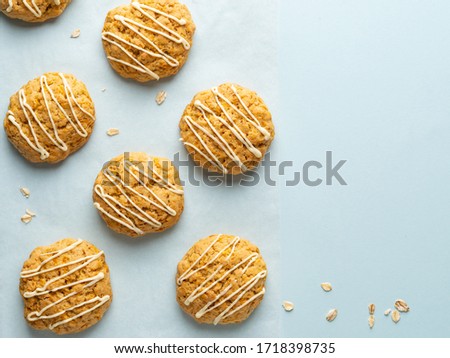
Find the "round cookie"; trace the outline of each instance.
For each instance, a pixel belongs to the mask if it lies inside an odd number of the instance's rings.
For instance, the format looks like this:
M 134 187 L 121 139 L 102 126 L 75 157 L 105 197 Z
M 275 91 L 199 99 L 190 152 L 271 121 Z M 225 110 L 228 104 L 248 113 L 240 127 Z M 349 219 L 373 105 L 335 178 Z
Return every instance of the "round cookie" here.
M 4 121 L 4 128 L 9 140 L 22 156 L 32 162 L 38 163 L 42 162 L 53 163 L 60 162 L 79 149 L 87 142 L 92 132 L 95 121 L 95 108 L 86 86 L 72 75 L 60 73 L 48 73 L 29 82 L 10 98 L 9 109 Z
M 130 237 L 137 237 L 152 233 L 161 232 L 175 225 L 178 221 L 183 211 L 184 205 L 184 192 L 179 180 L 178 172 L 169 159 L 152 157 L 145 153 L 137 152 L 131 152 L 114 158 L 104 166 L 95 181 L 93 193 L 94 204 L 102 218 L 112 230 Z
M 187 7 L 176 0 L 139 0 L 127 5 L 120 6 L 110 11 L 107 15 L 102 34 L 103 46 L 108 59 L 114 70 L 123 77 L 133 79 L 140 82 L 146 82 L 175 75 L 179 71 L 186 61 L 191 47 L 195 30 L 195 25 Z
M 50 330 L 57 334 L 68 334 L 80 332 L 90 327 L 100 321 L 112 302 L 112 294 L 109 269 L 105 261 L 104 252 L 99 250 L 87 241 L 67 238 L 48 246 L 35 248 L 25 262 L 20 277 L 20 284 L 19 289 L 24 301 L 24 317 L 32 328 L 39 330 Z
M 19 19 L 28 22 L 44 22 L 50 19 L 57 17 L 62 14 L 66 7 L 70 4 L 71 0 L 0 0 L 0 10 L 7 16 L 14 19 Z
M 197 242 L 185 255 L 178 265 L 176 279 L 177 287 L 176 294 L 178 303 L 182 309 L 200 323 L 215 324 L 225 324 L 238 323 L 246 320 L 261 302 L 265 293 L 265 282 L 267 274 L 266 264 L 261 256 L 258 248 L 247 240 L 235 236 L 219 234 L 210 236 Z
M 275 133 L 270 111 L 262 99 L 254 92 L 236 84 L 226 83 L 208 90 L 198 93 L 185 110 L 179 124 L 182 141 L 186 149 L 197 165 L 201 166 L 212 172 L 237 175 L 253 169 L 260 163 L 274 138 Z

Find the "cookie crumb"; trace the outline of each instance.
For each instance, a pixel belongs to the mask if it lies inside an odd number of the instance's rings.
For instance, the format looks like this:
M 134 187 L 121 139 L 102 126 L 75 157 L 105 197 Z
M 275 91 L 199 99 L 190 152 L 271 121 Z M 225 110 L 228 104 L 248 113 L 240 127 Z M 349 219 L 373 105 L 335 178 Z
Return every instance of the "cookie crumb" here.
M 21 221 L 26 224 L 30 223 L 32 220 L 32 216 L 28 214 L 26 214 L 21 217 Z
M 120 132 L 119 129 L 115 128 L 111 128 L 107 131 L 107 135 L 110 136 L 114 136 L 119 135 Z
M 24 197 L 29 198 L 30 196 L 30 190 L 28 188 L 24 187 L 23 187 L 19 189 L 21 190 L 20 191 Z
M 332 286 L 331 283 L 327 282 L 323 282 L 325 283 L 321 283 L 321 285 L 322 289 L 326 292 L 330 292 L 332 290 Z
M 160 105 L 166 100 L 167 94 L 165 91 L 160 91 L 157 95 L 155 99 L 156 103 L 159 105 Z
M 283 304 L 282 305 L 285 311 L 288 312 L 292 311 L 294 308 L 294 304 L 292 302 L 288 301 L 283 301 Z
M 78 38 L 80 36 L 81 32 L 81 30 L 79 29 L 77 29 L 72 32 L 70 37 L 73 38 Z
M 326 319 L 329 323 L 330 322 L 334 321 L 337 316 L 338 312 L 338 310 L 336 309 L 332 309 L 327 313 L 326 318 Z

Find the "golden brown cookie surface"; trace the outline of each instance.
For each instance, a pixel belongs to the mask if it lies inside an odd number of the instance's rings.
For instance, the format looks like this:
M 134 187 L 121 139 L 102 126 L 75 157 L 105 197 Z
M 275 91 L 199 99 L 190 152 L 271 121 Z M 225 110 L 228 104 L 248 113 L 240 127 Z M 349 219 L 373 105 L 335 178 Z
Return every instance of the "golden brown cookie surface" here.
M 185 255 L 178 265 L 176 278 L 177 288 L 177 300 L 181 308 L 199 323 L 218 324 L 238 323 L 246 320 L 262 300 L 265 292 L 264 286 L 267 273 L 266 264 L 261 256 L 258 248 L 247 240 L 235 236 L 234 235 L 212 235 L 197 242 Z
M 14 19 L 19 19 L 28 22 L 43 22 L 61 15 L 65 8 L 70 4 L 71 0 L 0 0 L 0 10 L 7 16 Z
M 25 262 L 22 269 L 19 289 L 24 301 L 24 316 L 30 326 L 39 330 L 50 330 L 58 334 L 67 334 L 80 332 L 97 323 L 102 317 L 111 304 L 112 298 L 109 269 L 105 261 L 104 253 L 88 242 L 80 239 L 64 239 L 51 245 L 36 248 Z
M 195 26 L 188 8 L 177 0 L 139 0 L 127 5 L 120 6 L 112 10 L 107 14 L 102 35 L 104 50 L 113 69 L 123 77 L 145 82 L 171 76 L 177 73 L 187 60 L 192 43 L 195 30 Z
M 274 138 L 275 133 L 271 113 L 262 99 L 254 92 L 236 84 L 226 83 L 208 90 L 198 93 L 186 108 L 180 121 L 180 128 L 181 138 L 186 149 L 197 165 L 204 167 L 210 171 L 228 174 L 240 174 L 253 169 L 260 163 Z
M 178 171 L 168 159 L 149 156 L 147 153 L 133 152 L 116 157 L 106 164 L 97 177 L 94 185 L 93 196 L 94 204 L 102 218 L 111 229 L 119 233 L 132 237 L 137 237 L 152 233 L 164 231 L 177 223 L 183 211 L 184 205 L 184 193 L 179 181 Z
M 19 152 L 29 161 L 37 163 L 41 162 L 56 163 L 63 160 L 83 146 L 91 135 L 95 121 L 95 112 L 94 105 L 85 85 L 72 75 L 60 73 L 48 73 L 29 82 L 11 97 L 8 111 L 4 121 L 4 126 L 8 139 Z

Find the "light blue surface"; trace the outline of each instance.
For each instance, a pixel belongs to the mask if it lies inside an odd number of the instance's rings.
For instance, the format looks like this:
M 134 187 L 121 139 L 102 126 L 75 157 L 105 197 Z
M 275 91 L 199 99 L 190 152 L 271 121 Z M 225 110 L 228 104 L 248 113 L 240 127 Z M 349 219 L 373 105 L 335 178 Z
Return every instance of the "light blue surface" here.
M 305 337 L 450 337 L 449 312 L 446 307 L 450 298 L 450 205 L 449 196 L 450 162 L 450 2 L 443 0 L 426 1 L 396 0 L 289 0 L 282 3 L 280 46 L 281 92 L 281 120 L 277 123 L 282 158 L 294 160 L 299 168 L 307 160 L 323 161 L 327 150 L 332 150 L 335 158 L 348 160 L 341 172 L 349 186 L 297 187 L 282 191 L 281 204 L 283 298 L 296 302 L 296 310 L 283 316 L 283 335 Z M 395 325 L 381 313 L 398 298 L 404 298 L 411 307 L 411 312 L 402 316 L 400 323 Z M 369 331 L 367 304 L 376 303 L 376 323 L 373 331 Z M 338 318 L 331 324 L 324 320 L 325 312 L 334 307 L 339 309 Z M 319 286 L 322 281 L 330 281 L 335 289 L 325 294 Z
M 167 232 L 135 241 L 113 234 L 100 219 L 92 204 L 92 188 L 95 177 L 105 162 L 124 151 L 145 151 L 154 155 L 172 157 L 178 152 L 187 157 L 179 138 L 178 122 L 185 107 L 196 93 L 226 81 L 232 81 L 257 90 L 276 114 L 277 105 L 276 46 L 276 17 L 276 4 L 269 0 L 234 1 L 232 7 L 229 0 L 214 1 L 214 7 L 206 0 L 187 1 L 198 28 L 189 60 L 177 77 L 157 83 L 142 85 L 124 80 L 112 71 L 103 52 L 100 36 L 104 19 L 108 10 L 127 1 L 123 0 L 106 1 L 74 0 L 61 17 L 47 24 L 26 26 L 0 15 L 0 113 L 6 113 L 9 97 L 29 80 L 49 71 L 61 71 L 73 73 L 86 84 L 96 104 L 97 120 L 92 137 L 84 148 L 59 165 L 50 168 L 26 163 L 8 142 L 4 133 L 0 133 L 0 198 L 1 256 L 0 337 L 48 337 L 54 335 L 30 330 L 23 318 L 23 306 L 18 290 L 19 273 L 23 263 L 33 248 L 51 243 L 65 237 L 80 237 L 92 242 L 104 251 L 110 268 L 114 295 L 113 303 L 101 322 L 76 337 L 228 337 L 277 336 L 280 331 L 280 310 L 278 194 L 275 188 L 261 184 L 255 187 L 196 187 L 187 183 L 185 190 L 185 210 L 179 223 Z M 219 232 L 239 235 L 257 243 L 270 269 L 266 296 L 260 308 L 243 325 L 222 327 L 200 326 L 181 311 L 176 303 L 174 278 L 177 263 L 196 240 Z M 27 207 L 39 215 L 27 226 L 19 221 Z M 157 106 L 154 100 L 159 90 L 167 90 L 168 96 L 163 106 Z M 121 135 L 111 138 L 106 135 L 107 128 L 118 127 Z M 31 197 L 27 200 L 18 192 L 21 186 L 30 187 Z M 70 34 L 79 27 L 82 35 L 77 39 L 71 39 Z M 190 170 L 201 176 L 203 172 L 190 164 Z M 182 179 L 187 177 L 187 168 L 183 167 L 180 174 Z

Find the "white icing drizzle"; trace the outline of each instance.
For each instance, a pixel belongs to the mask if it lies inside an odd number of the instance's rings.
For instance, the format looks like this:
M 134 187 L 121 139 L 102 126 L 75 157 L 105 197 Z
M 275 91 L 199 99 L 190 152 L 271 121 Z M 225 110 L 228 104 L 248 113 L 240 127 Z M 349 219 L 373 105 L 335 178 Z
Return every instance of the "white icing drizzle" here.
M 130 60 L 130 62 L 122 60 L 116 57 L 108 56 L 109 60 L 120 63 L 124 65 L 132 68 L 140 72 L 145 73 L 157 80 L 160 78 L 156 73 L 152 71 L 147 67 L 133 54 L 131 50 L 127 50 L 124 46 L 125 45 L 155 58 L 159 58 L 165 61 L 170 67 L 179 67 L 179 61 L 164 52 L 139 29 L 151 32 L 162 36 L 169 40 L 182 45 L 186 50 L 190 49 L 190 44 L 185 38 L 159 21 L 153 16 L 148 11 L 158 14 L 174 21 L 180 25 L 184 26 L 188 22 L 184 19 L 181 19 L 149 6 L 142 4 L 137 1 L 133 1 L 131 5 L 134 9 L 138 10 L 145 18 L 149 19 L 154 23 L 155 27 L 150 27 L 126 17 L 119 15 L 115 15 L 114 19 L 118 21 L 133 32 L 154 50 L 149 50 L 126 40 L 123 38 L 109 31 L 105 31 L 101 34 L 103 40 L 119 48 Z
M 241 239 L 236 237 L 219 251 L 208 262 L 201 266 L 197 267 L 200 261 L 213 247 L 220 239 L 222 235 L 220 233 L 215 239 L 191 265 L 177 280 L 177 284 L 180 285 L 196 273 L 205 269 L 217 262 L 219 257 L 223 256 L 224 252 L 231 248 L 229 253 L 216 268 L 213 273 L 202 282 L 189 296 L 184 303 L 187 306 L 212 289 L 218 284 L 224 282 L 228 276 L 237 270 L 241 269 L 241 275 L 244 275 L 251 264 L 255 262 L 261 256 L 257 253 L 251 254 L 222 274 L 219 278 L 215 278 L 227 264 L 235 252 L 236 246 Z M 260 280 L 265 278 L 267 274 L 267 270 L 261 270 L 243 285 L 231 292 L 230 291 L 233 287 L 234 282 L 229 283 L 217 296 L 214 300 L 209 302 L 205 305 L 195 314 L 198 319 L 205 314 L 218 308 L 226 302 L 231 302 L 220 314 L 216 316 L 213 322 L 215 326 L 221 321 L 237 312 L 252 302 L 259 297 L 265 295 L 265 289 L 263 286 L 262 290 L 240 305 L 236 307 L 241 298 L 247 294 Z
M 130 209 L 115 198 L 107 194 L 102 185 L 97 184 L 94 188 L 95 192 L 109 208 L 111 208 L 115 214 L 111 214 L 101 206 L 99 202 L 95 202 L 94 205 L 98 210 L 114 221 L 140 235 L 145 234 L 131 218 L 134 218 L 156 228 L 161 227 L 162 223 L 147 213 L 136 204 L 127 192 L 127 191 L 139 197 L 148 203 L 162 210 L 172 216 L 176 216 L 177 212 L 166 203 L 148 186 L 141 180 L 140 174 L 151 181 L 175 194 L 183 195 L 183 190 L 179 188 L 162 177 L 151 165 L 147 165 L 148 171 L 154 175 L 150 175 L 127 160 L 124 160 L 124 170 L 132 176 L 149 194 L 148 196 L 143 195 L 124 182 L 123 179 L 111 172 L 109 168 L 104 169 L 103 172 L 105 179 L 116 187 L 134 209 Z M 125 210 L 130 216 L 125 215 L 119 208 Z
M 71 275 L 85 267 L 102 256 L 105 252 L 101 251 L 96 254 L 78 258 L 72 261 L 45 269 L 44 268 L 48 263 L 62 255 L 74 249 L 84 241 L 79 239 L 70 245 L 60 250 L 43 254 L 40 256 L 51 255 L 50 257 L 43 261 L 34 269 L 21 271 L 20 278 L 25 279 L 37 276 L 62 268 L 70 266 L 75 266 L 64 274 L 54 277 L 48 281 L 46 281 L 42 287 L 38 287 L 33 291 L 28 291 L 23 293 L 23 298 L 30 298 L 47 294 L 52 292 L 56 292 L 66 288 L 84 284 L 81 288 L 66 295 L 42 308 L 40 311 L 33 311 L 27 315 L 27 321 L 32 321 L 52 319 L 62 316 L 67 312 L 70 312 L 87 305 L 97 303 L 92 307 L 64 320 L 54 322 L 48 327 L 51 329 L 67 323 L 95 310 L 110 300 L 111 296 L 107 295 L 102 297 L 98 296 L 73 306 L 60 310 L 53 314 L 45 315 L 48 310 L 76 295 L 81 293 L 85 289 L 93 286 L 105 278 L 103 271 L 94 276 L 90 277 L 51 288 L 49 288 L 52 284 Z
M 35 2 L 35 0 L 31 0 L 31 5 L 29 4 L 27 0 L 22 0 L 22 1 L 24 5 L 34 16 L 38 18 L 42 16 L 42 12 L 41 11 Z M 9 13 L 13 10 L 13 0 L 8 0 L 8 7 L 5 11 Z M 54 4 L 58 6 L 60 5 L 60 0 L 53 0 Z
M 258 158 L 262 157 L 261 151 L 256 148 L 233 119 L 230 113 L 224 108 L 223 103 L 226 103 L 236 113 L 252 126 L 256 128 L 261 134 L 266 142 L 270 140 L 271 134 L 262 126 L 260 122 L 244 102 L 234 85 L 228 85 L 237 99 L 244 109 L 244 112 L 231 103 L 231 99 L 222 94 L 217 86 L 210 89 L 214 96 L 216 102 L 225 118 L 218 116 L 208 107 L 199 100 L 194 101 L 194 105 L 201 113 L 206 125 L 202 126 L 190 116 L 184 116 L 183 119 L 189 129 L 200 142 L 202 149 L 187 141 L 180 139 L 186 147 L 191 148 L 224 174 L 228 174 L 228 170 L 223 164 L 213 153 L 210 147 L 201 137 L 201 132 L 205 135 L 212 141 L 214 146 L 220 148 L 232 161 L 238 165 L 242 172 L 246 172 L 247 168 L 220 132 L 220 128 L 214 126 L 211 121 L 211 117 L 218 121 L 230 131 L 236 139 L 244 145 L 252 155 Z
M 71 116 L 66 112 L 48 84 L 47 77 L 44 75 L 40 77 L 40 82 L 41 92 L 49 119 L 52 130 L 50 133 L 44 125 L 42 119 L 40 119 L 30 105 L 28 104 L 24 89 L 21 89 L 18 94 L 21 109 L 25 116 L 32 138 L 25 134 L 21 124 L 17 121 L 13 112 L 8 110 L 8 119 L 18 130 L 20 135 L 27 143 L 31 148 L 40 154 L 40 159 L 44 160 L 48 158 L 50 154 L 40 142 L 37 136 L 36 131 L 33 125 L 33 121 L 36 123 L 50 141 L 59 149 L 64 152 L 68 150 L 66 143 L 59 137 L 58 132 L 50 107 L 50 102 L 46 92 L 50 95 L 51 101 L 55 103 L 58 108 L 79 136 L 86 138 L 88 133 L 81 123 L 75 111 L 74 104 L 82 112 L 95 121 L 95 117 L 84 109 L 78 102 L 75 97 L 71 87 L 66 79 L 64 74 L 58 73 L 64 86 L 65 98 L 69 105 L 71 112 Z

